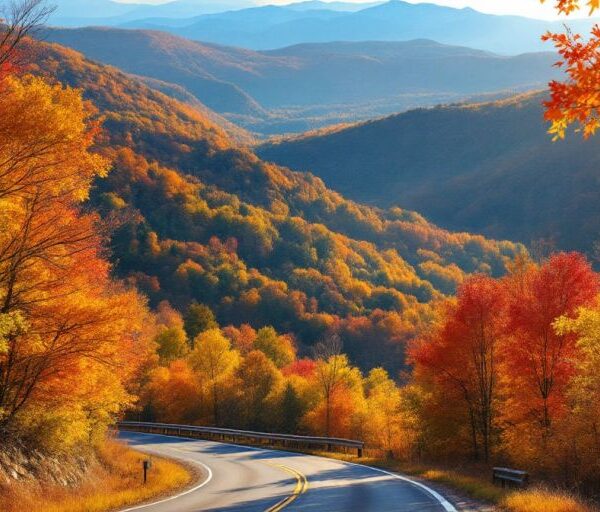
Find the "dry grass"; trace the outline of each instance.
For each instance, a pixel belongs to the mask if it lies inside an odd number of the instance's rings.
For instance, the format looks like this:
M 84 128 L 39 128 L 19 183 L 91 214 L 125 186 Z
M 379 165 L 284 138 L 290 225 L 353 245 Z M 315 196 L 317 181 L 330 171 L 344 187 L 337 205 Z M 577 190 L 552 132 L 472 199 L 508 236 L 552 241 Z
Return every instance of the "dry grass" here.
M 313 452 L 314 454 L 335 459 L 363 464 L 406 474 L 444 485 L 474 499 L 496 505 L 502 510 L 509 512 L 592 512 L 598 510 L 587 505 L 575 497 L 565 492 L 536 488 L 521 490 L 509 490 L 493 485 L 488 479 L 468 474 L 458 470 L 442 468 L 434 468 L 425 465 L 409 464 L 378 457 L 364 457 L 359 459 L 355 457 L 339 453 L 319 452 Z
M 575 498 L 566 494 L 540 489 L 531 489 L 512 493 L 505 498 L 501 503 L 503 507 L 512 512 L 591 512 L 590 508 Z
M 85 482 L 76 488 L 65 488 L 60 486 L 39 484 L 12 484 L 0 490 L 0 511 L 5 512 L 21 512 L 25 509 L 29 512 L 102 512 L 141 502 L 167 494 L 185 486 L 191 481 L 192 475 L 188 469 L 177 463 L 152 456 L 152 467 L 148 474 L 148 482 L 144 486 L 142 476 L 142 460 L 148 457 L 119 443 L 108 441 L 98 452 L 99 463 L 93 465 Z
M 492 503 L 499 503 L 505 494 L 505 491 L 485 480 L 471 476 L 462 474 L 455 471 L 434 469 L 430 469 L 418 474 L 423 478 L 446 485 L 452 488 L 458 489 L 474 499 Z

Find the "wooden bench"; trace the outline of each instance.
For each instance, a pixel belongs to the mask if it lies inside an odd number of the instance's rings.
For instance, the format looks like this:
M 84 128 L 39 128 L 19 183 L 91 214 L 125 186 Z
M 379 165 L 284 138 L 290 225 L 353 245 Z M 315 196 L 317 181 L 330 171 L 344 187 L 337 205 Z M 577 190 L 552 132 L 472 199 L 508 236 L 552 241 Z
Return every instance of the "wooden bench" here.
M 519 487 L 523 488 L 527 486 L 529 482 L 529 475 L 527 472 L 503 467 L 493 467 L 493 484 L 500 484 L 504 489 L 506 486 Z

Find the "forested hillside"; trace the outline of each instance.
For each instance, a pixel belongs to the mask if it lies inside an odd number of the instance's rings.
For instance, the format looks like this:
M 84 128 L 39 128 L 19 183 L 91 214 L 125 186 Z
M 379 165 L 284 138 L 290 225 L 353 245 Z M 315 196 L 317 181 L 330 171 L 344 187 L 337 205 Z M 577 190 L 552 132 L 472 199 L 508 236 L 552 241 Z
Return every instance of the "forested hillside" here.
M 263 134 L 273 134 L 303 131 L 328 124 L 361 120 L 417 107 L 481 97 L 493 98 L 544 86 L 550 79 L 558 76 L 558 72 L 552 65 L 557 57 L 552 53 L 534 53 L 508 57 L 470 48 L 444 45 L 434 41 L 421 39 L 401 42 L 336 42 L 321 44 L 306 44 L 263 52 L 191 41 L 162 32 L 87 27 L 80 29 L 47 29 L 43 37 L 81 52 L 88 58 L 118 67 L 127 72 L 177 84 L 212 109 L 245 128 Z
M 38 72 L 81 88 L 104 117 L 102 151 L 114 158 L 114 171 L 98 184 L 92 202 L 106 216 L 122 222 L 113 235 L 113 256 L 118 274 L 129 279 L 150 296 L 153 305 L 166 298 L 182 311 L 193 300 L 212 306 L 222 324 L 274 325 L 279 331 L 295 333 L 300 343 L 311 344 L 335 324 L 345 335 L 347 352 L 360 364 L 369 368 L 381 361 L 396 370 L 402 362 L 402 344 L 429 315 L 429 303 L 445 293 L 452 293 L 467 273 L 481 271 L 502 274 L 506 261 L 521 250 L 511 242 L 494 242 L 477 235 L 451 233 L 437 228 L 415 213 L 398 208 L 383 210 L 360 206 L 327 189 L 319 179 L 262 162 L 248 151 L 235 149 L 220 129 L 196 112 L 119 71 L 92 63 L 73 51 L 39 43 Z
M 263 146 L 257 151 L 263 158 L 299 170 L 312 172 L 322 178 L 328 186 L 355 200 L 384 207 L 400 204 L 423 213 L 426 217 L 448 229 L 483 233 L 487 236 L 517 240 L 527 243 L 542 238 L 552 239 L 558 248 L 591 251 L 593 244 L 600 236 L 599 194 L 597 172 L 600 161 L 599 142 L 595 140 L 584 141 L 575 136 L 554 143 L 547 132 L 548 126 L 543 120 L 542 92 L 488 104 L 448 106 L 419 110 L 320 134 L 310 135 Z

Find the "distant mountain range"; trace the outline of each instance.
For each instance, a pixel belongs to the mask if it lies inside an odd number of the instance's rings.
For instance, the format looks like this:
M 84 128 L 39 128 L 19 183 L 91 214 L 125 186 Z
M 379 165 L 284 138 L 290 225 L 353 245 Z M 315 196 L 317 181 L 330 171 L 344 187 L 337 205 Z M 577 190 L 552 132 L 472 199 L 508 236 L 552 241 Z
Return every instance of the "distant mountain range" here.
M 528 242 L 542 238 L 553 239 L 558 248 L 591 251 L 600 231 L 600 140 L 596 138 L 584 142 L 579 134 L 572 134 L 564 141 L 552 142 L 543 119 L 542 92 L 499 102 L 476 105 L 421 109 L 358 125 L 263 146 L 258 152 L 261 157 L 296 170 L 310 171 L 324 180 L 328 186 L 355 200 L 383 207 L 399 204 L 417 210 L 433 221 L 449 229 L 483 233 L 488 236 Z
M 174 84 L 184 88 L 205 105 L 243 127 L 262 134 L 275 134 L 303 131 L 334 123 L 355 121 L 417 107 L 463 100 L 487 95 L 498 96 L 545 86 L 549 79 L 559 74 L 552 64 L 557 58 L 551 53 L 526 54 L 514 57 L 503 57 L 484 51 L 440 44 L 432 41 L 339 43 L 304 44 L 273 51 L 257 51 L 195 42 L 161 32 L 104 28 L 48 29 L 43 38 L 72 48 L 97 61 L 116 66 L 128 72 Z
M 56 0 L 51 3 L 58 8 L 50 20 L 52 24 L 71 27 L 93 25 L 101 25 L 114 26 L 135 20 L 139 20 L 151 18 L 161 19 L 167 24 L 189 24 L 189 19 L 197 16 L 257 7 L 257 2 L 253 0 L 176 0 L 161 4 L 125 3 L 108 0 Z M 315 10 L 321 10 L 353 12 L 377 5 L 382 2 L 363 3 L 341 2 L 324 2 L 316 0 L 288 4 L 285 8 L 298 13 Z
M 204 14 L 217 13 L 231 10 L 247 8 L 257 6 L 253 0 L 176 0 L 163 4 L 138 4 L 117 2 L 109 0 L 53 0 L 52 4 L 56 6 L 56 10 L 50 20 L 51 24 L 63 26 L 114 25 L 137 19 L 152 17 L 181 18 L 188 18 Z
M 264 6 L 212 14 L 204 14 L 184 20 L 180 19 L 175 20 L 155 15 L 135 18 L 130 16 L 124 27 L 164 30 L 190 39 L 260 50 L 272 49 L 309 42 L 356 41 L 403 41 L 423 38 L 435 40 L 442 43 L 477 48 L 503 54 L 516 54 L 525 52 L 550 50 L 549 44 L 542 43 L 540 36 L 548 30 L 563 31 L 563 22 L 552 22 L 515 16 L 502 16 L 486 14 L 467 8 L 459 9 L 424 3 L 415 4 L 394 0 L 354 11 L 349 13 L 348 6 L 333 8 L 328 3 L 310 2 L 305 8 L 290 6 Z M 569 25 L 576 31 L 588 31 L 595 20 L 570 20 Z

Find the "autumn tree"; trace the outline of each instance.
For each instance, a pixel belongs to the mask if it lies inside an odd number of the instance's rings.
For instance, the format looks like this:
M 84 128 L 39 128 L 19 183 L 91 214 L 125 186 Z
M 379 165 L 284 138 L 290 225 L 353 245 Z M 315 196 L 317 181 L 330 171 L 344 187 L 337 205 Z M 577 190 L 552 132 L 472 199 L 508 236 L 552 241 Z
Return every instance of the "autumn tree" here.
M 275 423 L 274 419 L 276 418 L 275 409 L 276 399 L 281 389 L 283 379 L 281 374 L 275 365 L 263 352 L 256 350 L 247 354 L 239 366 L 236 373 L 241 383 L 239 396 L 237 400 L 241 410 L 241 416 L 238 420 L 242 427 L 254 430 L 260 430 L 268 427 L 273 428 Z
M 184 317 L 184 327 L 193 349 L 196 337 L 201 333 L 208 330 L 218 328 L 218 326 L 213 311 L 207 306 L 193 301 L 189 306 Z
M 279 335 L 273 327 L 262 327 L 257 333 L 254 343 L 254 347 L 264 353 L 279 368 L 289 365 L 295 360 L 296 354 L 296 350 L 290 335 Z
M 202 400 L 202 387 L 197 374 L 193 371 L 185 360 L 177 360 L 168 365 L 155 368 L 150 374 L 149 382 L 144 389 L 145 401 L 160 420 L 165 422 L 182 423 L 191 423 L 196 422 L 201 412 Z
M 175 309 L 171 305 L 168 301 L 161 301 L 156 308 L 155 313 L 155 321 L 157 325 L 166 328 L 175 328 L 184 330 L 184 321 L 180 313 Z
M 452 397 L 463 406 L 470 429 L 472 451 L 476 458 L 482 453 L 485 460 L 489 459 L 492 447 L 494 425 L 497 411 L 498 354 L 501 342 L 506 330 L 506 294 L 500 281 L 482 275 L 469 278 L 459 288 L 456 299 L 443 305 L 441 323 L 414 344 L 411 351 L 411 357 L 416 366 L 415 371 L 416 377 L 430 379 L 436 393 L 448 399 Z
M 7 77 L 4 81 L 4 90 L 0 98 L 0 207 L 0 322 L 3 332 L 0 353 L 0 428 L 43 431 L 58 444 L 91 438 L 91 432 L 110 422 L 110 418 L 134 400 L 126 391 L 128 381 L 149 350 L 144 332 L 148 323 L 145 303 L 137 294 L 111 281 L 109 264 L 102 257 L 102 228 L 96 215 L 81 213 L 79 204 L 86 199 L 93 180 L 106 174 L 108 166 L 106 160 L 90 151 L 97 129 L 91 118 L 93 113 L 83 101 L 78 91 L 44 83 L 41 79 Z
M 326 436 L 330 436 L 332 432 L 332 425 L 336 419 L 335 414 L 336 401 L 341 404 L 342 401 L 343 389 L 351 384 L 353 371 L 349 364 L 347 356 L 342 354 L 342 341 L 338 334 L 331 334 L 315 346 L 314 351 L 317 362 L 314 375 L 315 382 L 321 396 L 324 413 L 324 420 L 323 431 Z
M 570 125 L 576 124 L 585 138 L 594 134 L 600 125 L 600 96 L 598 90 L 600 79 L 600 29 L 599 25 L 594 25 L 588 38 L 584 39 L 581 35 L 568 30 L 564 33 L 548 33 L 543 36 L 544 40 L 552 42 L 560 55 L 561 60 L 556 64 L 565 70 L 567 78 L 564 82 L 555 80 L 550 83 L 550 100 L 544 103 L 546 108 L 545 117 L 551 124 L 549 132 L 554 135 L 555 139 L 564 138 L 567 130 Z M 585 6 L 583 0 L 556 0 L 556 8 L 559 13 L 569 15 L 583 7 L 587 8 L 590 14 L 594 13 L 600 5 L 597 0 L 586 0 Z
M 567 394 L 569 402 L 569 413 L 559 425 L 559 431 L 562 436 L 562 457 L 557 461 L 561 469 L 567 467 L 571 469 L 564 472 L 573 477 L 567 484 L 585 486 L 589 490 L 594 489 L 600 475 L 600 469 L 597 462 L 600 458 L 600 376 L 598 372 L 600 365 L 600 309 L 597 302 L 592 307 L 580 308 L 575 317 L 562 317 L 556 320 L 554 327 L 561 334 L 577 335 L 577 348 L 579 353 L 576 362 L 576 374 L 570 382 Z
M 26 62 L 26 58 L 22 54 L 21 42 L 48 18 L 55 9 L 42 0 L 9 0 L 0 5 L 0 81 L 5 77 L 13 72 Z
M 577 370 L 577 338 L 571 331 L 555 329 L 555 321 L 560 318 L 573 318 L 580 307 L 592 304 L 599 290 L 598 277 L 584 257 L 577 253 L 557 253 L 541 266 L 535 267 L 519 278 L 517 283 L 509 280 L 508 338 L 503 351 L 503 392 L 506 396 L 503 413 L 504 419 L 512 427 L 504 433 L 508 443 L 514 446 L 524 446 L 526 437 L 531 440 L 532 447 L 542 449 L 551 435 L 554 421 L 567 413 L 567 393 L 570 382 Z
M 194 349 L 189 356 L 189 361 L 192 368 L 199 373 L 203 385 L 208 387 L 213 421 L 215 425 L 220 425 L 220 409 L 223 391 L 226 381 L 233 373 L 239 362 L 239 353 L 232 349 L 230 341 L 224 336 L 219 329 L 214 328 L 202 332 L 194 339 Z
M 402 435 L 401 426 L 401 392 L 395 382 L 390 379 L 386 371 L 381 368 L 372 369 L 365 380 L 367 410 L 368 416 L 368 427 L 371 439 L 375 445 L 382 447 L 389 456 L 393 456 L 393 450 Z
M 223 334 L 230 339 L 234 348 L 238 350 L 241 354 L 246 354 L 254 349 L 254 343 L 256 339 L 257 333 L 249 324 L 242 324 L 239 328 L 232 326 L 223 327 Z

